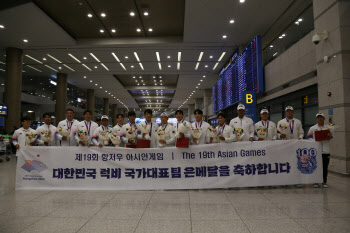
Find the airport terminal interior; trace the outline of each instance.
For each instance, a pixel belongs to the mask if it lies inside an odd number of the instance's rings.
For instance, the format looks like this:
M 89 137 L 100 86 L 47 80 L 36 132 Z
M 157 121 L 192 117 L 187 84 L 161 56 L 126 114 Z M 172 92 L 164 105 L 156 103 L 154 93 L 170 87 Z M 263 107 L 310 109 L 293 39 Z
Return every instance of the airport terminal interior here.
M 177 233 L 276 232 L 286 233 L 299 232 L 350 232 L 350 0 L 0 0 L 0 232 L 122 232 Z M 56 141 L 47 141 L 39 131 L 48 122 L 58 128 L 49 135 Z M 37 132 L 33 141 L 28 140 L 26 128 Z M 72 112 L 78 123 L 68 123 L 68 112 Z M 96 133 L 90 135 L 91 121 L 96 121 Z M 61 122 L 66 122 L 68 137 L 63 132 Z M 82 132 L 89 136 L 86 142 L 81 139 Z M 104 136 L 105 127 L 112 129 Z M 221 157 L 217 154 L 226 153 L 227 157 Z

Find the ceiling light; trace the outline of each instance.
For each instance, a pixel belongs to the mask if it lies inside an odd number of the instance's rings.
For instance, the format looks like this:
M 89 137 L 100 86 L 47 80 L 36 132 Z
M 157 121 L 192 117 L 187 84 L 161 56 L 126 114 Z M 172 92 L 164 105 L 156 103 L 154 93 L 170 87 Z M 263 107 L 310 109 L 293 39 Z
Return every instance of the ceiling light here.
M 233 25 L 234 21 L 232 18 L 229 22 L 230 22 L 231 25 L 232 23 Z
M 134 55 L 137 61 L 140 62 L 137 52 L 134 52 Z
M 153 32 L 153 29 L 151 28 L 148 29 L 149 32 Z
M 149 14 L 146 10 L 144 13 L 144 16 L 148 16 Z
M 83 57 L 84 60 L 88 59 L 86 58 L 88 57 Z
M 95 84 L 95 86 L 98 86 L 98 84 Z
M 24 44 L 25 43 L 28 43 L 28 40 L 27 39 L 23 39 Z
M 28 67 L 39 72 L 43 72 L 42 71 L 36 68 L 29 65 L 25 65 Z
M 123 63 L 120 63 L 120 64 L 124 70 L 126 70 L 125 65 L 124 67 Z
M 209 65 L 205 65 L 205 68 L 209 67 L 207 66 Z
M 287 34 L 282 34 L 282 37 L 285 37 L 286 35 Z
M 50 69 L 55 71 L 58 72 L 57 70 L 48 65 L 44 65 Z
M 145 83 L 142 84 L 145 85 Z
M 214 57 L 211 55 L 210 58 L 211 59 Z
M 81 63 L 81 61 L 71 54 L 69 54 L 71 53 L 67 54 L 79 63 Z M 46 60 L 46 59 L 45 58 L 45 60 Z
M 196 70 L 197 70 L 199 66 L 199 62 L 197 62 L 195 69 Z
M 46 61 L 47 60 L 44 56 L 43 60 Z
M 62 62 L 49 54 L 47 54 L 47 56 L 56 61 L 59 63 L 63 63 Z
M 44 64 L 42 62 L 26 54 L 25 56 L 41 64 Z
M 244 3 L 246 1 L 244 0 L 240 0 L 240 3 Z
M 214 67 L 213 66 L 213 70 L 215 70 L 219 63 L 216 63 Z
M 132 66 L 131 64 L 131 68 L 134 68 L 133 64 Z
M 99 67 L 95 66 L 93 67 L 96 69 Z
M 6 28 L 2 25 L 0 25 L 0 28 L 2 29 Z
M 168 68 L 171 68 L 171 65 L 168 65 Z
M 224 40 L 225 39 L 227 38 L 227 35 L 224 35 L 222 36 Z
M 142 63 L 139 63 L 140 66 L 143 71 L 144 69 Z
M 159 69 L 162 70 L 161 63 L 158 63 Z
M 302 22 L 303 20 L 304 19 L 300 18 L 299 17 L 298 22 Z
M 84 76 L 84 79 L 86 79 L 86 76 Z
M 106 14 L 105 13 L 101 13 L 101 17 L 106 17 Z
M 108 71 L 110 70 L 102 63 L 101 62 L 101 66 L 102 66 Z
M 203 80 L 200 80 L 201 83 Z
M 203 79 L 204 78 L 207 76 L 203 75 Z
M 63 66 L 64 66 L 72 71 L 76 71 L 75 70 L 68 66 L 69 65 L 63 64 Z
M 119 58 L 115 55 L 116 54 L 112 52 L 111 55 L 112 53 L 113 57 L 118 61 L 116 62 L 120 62 Z
M 100 61 L 93 53 L 89 53 L 96 61 L 100 63 Z
M 297 21 L 294 23 L 297 25 L 299 25 L 299 22 Z
M 205 52 L 201 52 L 198 59 L 198 62 L 200 62 L 204 53 Z
M 177 65 L 177 69 L 180 70 L 180 62 L 178 62 Z
M 128 56 L 125 56 L 125 59 L 128 59 Z
M 134 12 L 130 12 L 130 16 L 133 16 L 131 17 L 135 16 L 135 13 Z
M 137 32 L 141 32 L 141 29 L 139 28 L 136 29 Z
M 84 67 L 90 71 L 92 71 L 87 65 L 83 64 L 82 64 Z
M 117 31 L 115 29 L 111 29 L 111 32 L 114 33 Z
M 133 76 L 134 79 L 137 77 Z
M 89 14 L 86 15 L 90 18 L 94 17 L 93 16 L 93 15 L 89 13 Z
M 159 52 L 156 52 L 157 60 L 159 63 L 160 61 L 160 57 Z
M 279 39 L 282 39 L 284 37 L 280 36 L 279 35 Z
M 218 62 L 220 62 L 226 53 L 227 52 L 223 52 L 219 59 L 218 58 Z

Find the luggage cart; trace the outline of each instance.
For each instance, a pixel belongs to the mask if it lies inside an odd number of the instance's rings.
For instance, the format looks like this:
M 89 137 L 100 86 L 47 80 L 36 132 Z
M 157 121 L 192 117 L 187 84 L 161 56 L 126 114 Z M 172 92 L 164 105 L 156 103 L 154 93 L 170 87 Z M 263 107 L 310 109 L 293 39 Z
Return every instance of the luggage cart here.
M 0 137 L 0 162 L 1 164 L 4 160 L 3 158 L 4 156 L 6 161 L 10 161 L 10 157 L 9 156 L 11 153 L 11 144 L 10 140 L 11 136 L 7 135 L 3 135 L 1 139 Z

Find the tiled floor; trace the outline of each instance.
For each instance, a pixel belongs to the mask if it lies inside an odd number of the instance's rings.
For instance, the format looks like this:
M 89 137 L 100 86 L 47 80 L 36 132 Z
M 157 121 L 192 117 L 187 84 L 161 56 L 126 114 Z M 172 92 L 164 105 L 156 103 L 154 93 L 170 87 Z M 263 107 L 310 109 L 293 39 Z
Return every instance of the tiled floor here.
M 104 232 L 137 233 L 160 233 L 177 232 L 181 233 L 194 232 L 202 233 L 211 232 L 215 233 L 226 232 L 276 232 L 280 233 L 299 232 L 350 232 L 350 178 L 337 176 L 333 174 L 329 174 L 329 189 L 313 189 L 310 185 L 303 188 L 290 187 L 237 189 L 225 190 L 186 190 L 164 191 L 61 191 L 39 190 L 14 191 L 15 173 L 15 159 L 10 161 L 0 164 L 0 232 L 31 232 L 35 233 L 64 232 L 87 232 L 100 233 Z

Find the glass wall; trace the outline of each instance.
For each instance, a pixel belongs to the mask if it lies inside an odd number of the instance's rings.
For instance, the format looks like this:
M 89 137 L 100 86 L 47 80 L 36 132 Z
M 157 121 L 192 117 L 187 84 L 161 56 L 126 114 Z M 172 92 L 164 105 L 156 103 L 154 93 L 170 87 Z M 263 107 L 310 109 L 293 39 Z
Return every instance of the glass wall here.
M 294 44 L 300 40 L 311 31 L 314 29 L 313 7 L 311 6 L 305 10 L 300 16 L 296 17 L 292 24 L 289 25 L 276 39 L 271 42 L 271 44 L 266 47 L 263 52 L 264 56 L 265 65 L 273 60 L 284 52 Z

